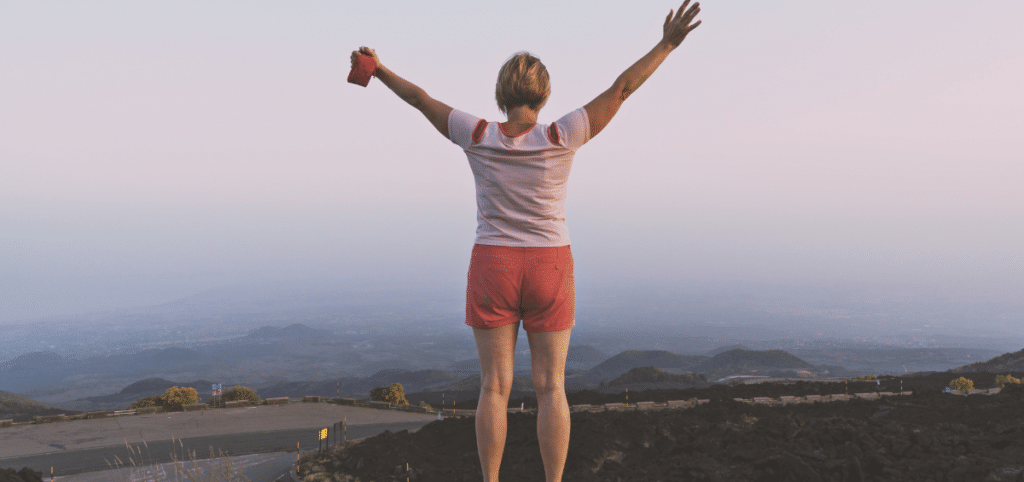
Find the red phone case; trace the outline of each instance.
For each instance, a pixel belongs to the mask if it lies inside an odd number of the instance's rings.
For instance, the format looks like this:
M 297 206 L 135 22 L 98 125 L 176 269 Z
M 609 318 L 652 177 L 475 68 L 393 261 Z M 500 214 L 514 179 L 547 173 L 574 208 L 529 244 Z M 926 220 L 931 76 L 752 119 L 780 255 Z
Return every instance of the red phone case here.
M 348 82 L 360 85 L 366 87 L 376 69 L 377 65 L 376 61 L 370 55 L 360 54 L 356 59 L 356 61 L 351 70 L 348 77 Z

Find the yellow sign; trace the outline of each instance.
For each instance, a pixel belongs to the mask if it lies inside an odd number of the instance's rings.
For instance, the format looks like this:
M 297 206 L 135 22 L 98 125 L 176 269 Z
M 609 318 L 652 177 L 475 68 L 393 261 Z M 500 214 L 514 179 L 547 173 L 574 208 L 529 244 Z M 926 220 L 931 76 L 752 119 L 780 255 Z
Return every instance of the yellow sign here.
M 325 428 L 319 431 L 319 440 L 324 440 L 328 438 L 328 430 L 329 429 Z

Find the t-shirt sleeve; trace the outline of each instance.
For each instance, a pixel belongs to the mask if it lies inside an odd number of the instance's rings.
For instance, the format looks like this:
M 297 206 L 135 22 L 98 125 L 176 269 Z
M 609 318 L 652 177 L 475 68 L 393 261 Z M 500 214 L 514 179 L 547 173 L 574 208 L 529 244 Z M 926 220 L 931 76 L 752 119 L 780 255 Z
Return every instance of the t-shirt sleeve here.
M 472 133 L 481 119 L 453 108 L 449 115 L 448 120 L 449 140 L 464 149 L 468 148 L 472 143 Z
M 569 149 L 574 151 L 578 149 L 590 139 L 589 120 L 585 108 L 582 107 L 567 114 L 555 122 L 562 137 L 564 143 Z

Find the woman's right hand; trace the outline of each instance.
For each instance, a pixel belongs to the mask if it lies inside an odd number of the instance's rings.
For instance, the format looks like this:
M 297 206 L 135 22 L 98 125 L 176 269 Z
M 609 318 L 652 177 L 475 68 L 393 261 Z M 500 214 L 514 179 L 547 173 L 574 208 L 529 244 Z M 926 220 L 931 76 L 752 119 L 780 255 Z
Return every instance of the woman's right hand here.
M 351 57 L 351 61 L 353 68 L 359 55 L 367 55 L 372 57 L 375 61 L 378 66 L 380 66 L 380 62 L 379 58 L 373 49 L 363 46 L 358 50 L 352 52 Z
M 690 25 L 693 20 L 700 10 L 699 3 L 694 3 L 687 11 L 687 6 L 691 0 L 685 0 L 674 16 L 672 9 L 666 18 L 663 28 L 663 38 L 662 42 L 672 47 L 673 49 L 679 46 L 689 32 L 696 28 L 702 21 L 698 21 Z

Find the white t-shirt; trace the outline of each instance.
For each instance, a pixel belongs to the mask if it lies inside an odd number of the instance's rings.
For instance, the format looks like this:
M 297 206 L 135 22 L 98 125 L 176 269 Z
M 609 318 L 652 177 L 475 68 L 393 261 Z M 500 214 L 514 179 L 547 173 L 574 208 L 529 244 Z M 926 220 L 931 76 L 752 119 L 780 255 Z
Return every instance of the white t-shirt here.
M 475 140 L 474 132 L 482 120 L 459 110 L 452 109 L 448 121 L 450 141 L 464 149 L 474 176 L 476 188 L 478 226 L 475 243 L 487 245 L 521 247 L 549 247 L 570 245 L 570 240 L 565 221 L 565 206 L 567 182 L 575 151 L 590 139 L 589 122 L 585 109 L 580 108 L 564 116 L 552 125 L 536 124 L 525 132 L 514 137 L 505 135 L 499 122 L 488 122 Z

